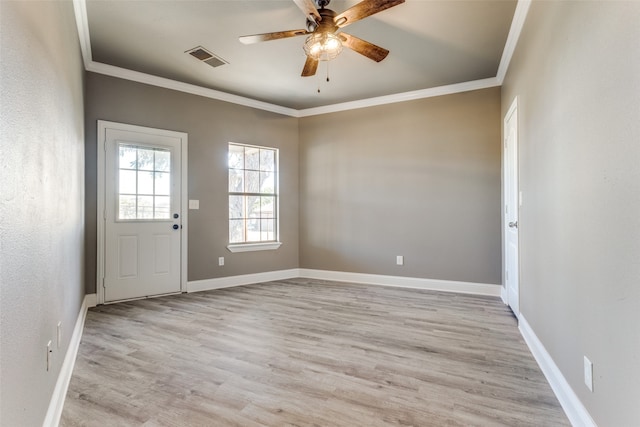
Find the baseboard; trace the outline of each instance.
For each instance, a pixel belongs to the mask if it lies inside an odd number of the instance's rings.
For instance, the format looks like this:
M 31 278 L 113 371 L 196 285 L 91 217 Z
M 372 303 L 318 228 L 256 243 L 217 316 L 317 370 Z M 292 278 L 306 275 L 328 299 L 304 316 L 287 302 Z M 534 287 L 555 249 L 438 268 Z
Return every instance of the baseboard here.
M 250 284 L 289 279 L 299 277 L 299 269 L 290 269 L 288 270 L 282 270 L 258 273 L 232 276 L 194 281 L 187 282 L 187 293 L 219 289 L 237 286 L 241 286 Z
M 97 294 L 87 294 L 85 297 L 85 302 L 88 308 L 96 307 L 97 305 Z
M 442 280 L 382 275 L 358 273 L 307 269 L 299 269 L 299 277 L 355 283 L 419 289 L 471 294 L 491 296 L 500 296 L 501 285 L 466 282 Z
M 81 339 L 88 308 L 96 306 L 96 294 L 85 295 L 71 338 L 50 402 L 48 410 L 43 423 L 43 427 L 57 427 L 59 423 L 64 405 L 67 391 L 73 371 Z
M 466 282 L 381 275 L 308 269 L 291 269 L 225 277 L 187 282 L 187 293 L 219 289 L 231 287 L 300 277 L 345 282 L 429 290 L 481 295 L 500 297 L 502 289 L 501 285 Z
M 508 298 L 507 291 L 505 286 L 501 286 L 500 291 L 500 295 L 501 299 L 505 305 L 508 305 Z
M 551 387 L 570 421 L 573 426 L 590 427 L 596 427 L 596 424 L 555 363 L 535 333 L 522 314 L 520 314 L 519 321 L 519 329 L 524 339 Z

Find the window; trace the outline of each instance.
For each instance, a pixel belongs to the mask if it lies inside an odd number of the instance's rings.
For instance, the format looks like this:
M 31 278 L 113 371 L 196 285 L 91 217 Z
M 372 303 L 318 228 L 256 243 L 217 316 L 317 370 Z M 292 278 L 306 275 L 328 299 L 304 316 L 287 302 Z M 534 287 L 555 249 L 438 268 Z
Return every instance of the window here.
M 170 220 L 171 172 L 171 152 L 165 149 L 141 147 L 124 144 L 119 144 L 118 149 L 118 220 Z
M 229 175 L 229 249 L 233 251 L 240 245 L 245 245 L 245 249 L 238 250 L 275 249 L 279 246 L 278 239 L 278 149 L 230 143 L 228 155 Z M 264 245 L 269 242 L 275 245 Z

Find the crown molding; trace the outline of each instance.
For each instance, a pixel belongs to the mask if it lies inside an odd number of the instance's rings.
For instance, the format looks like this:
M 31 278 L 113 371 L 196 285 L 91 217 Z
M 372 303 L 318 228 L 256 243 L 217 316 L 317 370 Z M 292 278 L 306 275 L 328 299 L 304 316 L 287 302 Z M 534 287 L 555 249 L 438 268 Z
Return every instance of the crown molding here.
M 495 77 L 483 79 L 419 90 L 377 97 L 313 108 L 298 110 L 299 117 L 304 117 L 330 113 L 376 106 L 427 98 L 458 93 L 469 91 L 494 87 L 500 85 Z
M 92 61 L 92 55 L 88 22 L 88 17 L 86 7 L 86 0 L 73 0 L 73 6 L 76 23 L 81 51 L 82 56 L 85 69 L 87 69 Z
M 290 116 L 298 117 L 298 110 L 289 108 L 215 90 L 166 78 L 156 76 L 102 63 L 91 61 L 86 69 L 88 71 L 110 76 L 178 91 L 201 96 L 258 109 Z
M 531 0 L 518 0 L 505 46 L 498 69 L 496 77 L 500 85 L 502 85 L 522 30 L 531 4 Z
M 101 74 L 209 98 L 298 118 L 362 108 L 427 98 L 493 87 L 502 85 L 523 26 L 532 0 L 518 0 L 511 25 L 496 76 L 490 78 L 389 95 L 330 105 L 299 110 L 265 102 L 220 91 L 140 72 L 93 61 L 91 47 L 86 4 L 86 0 L 73 0 L 74 11 L 82 56 L 85 70 Z

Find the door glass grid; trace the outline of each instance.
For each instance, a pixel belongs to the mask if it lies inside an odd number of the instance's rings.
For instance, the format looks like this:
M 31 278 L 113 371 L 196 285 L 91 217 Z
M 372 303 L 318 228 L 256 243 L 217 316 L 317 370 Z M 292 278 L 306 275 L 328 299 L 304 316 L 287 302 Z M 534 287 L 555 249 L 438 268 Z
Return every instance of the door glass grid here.
M 124 144 L 118 144 L 118 220 L 165 220 L 170 219 L 171 179 L 171 151 L 166 149 L 142 147 Z

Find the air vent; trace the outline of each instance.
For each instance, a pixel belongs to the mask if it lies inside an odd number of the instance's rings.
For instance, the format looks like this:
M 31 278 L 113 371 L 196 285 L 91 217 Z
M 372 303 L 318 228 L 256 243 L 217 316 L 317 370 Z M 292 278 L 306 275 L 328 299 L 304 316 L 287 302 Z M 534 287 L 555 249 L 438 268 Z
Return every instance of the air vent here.
M 222 65 L 228 64 L 228 62 L 210 52 L 204 48 L 199 46 L 184 52 L 190 55 L 212 67 L 218 67 Z

